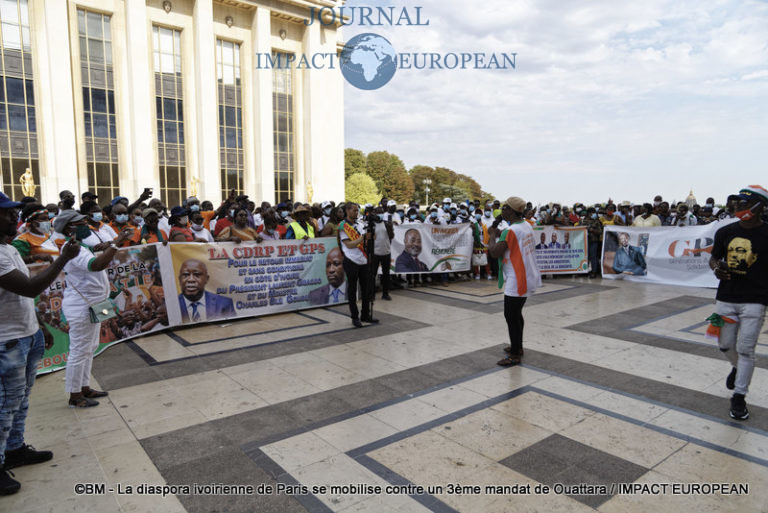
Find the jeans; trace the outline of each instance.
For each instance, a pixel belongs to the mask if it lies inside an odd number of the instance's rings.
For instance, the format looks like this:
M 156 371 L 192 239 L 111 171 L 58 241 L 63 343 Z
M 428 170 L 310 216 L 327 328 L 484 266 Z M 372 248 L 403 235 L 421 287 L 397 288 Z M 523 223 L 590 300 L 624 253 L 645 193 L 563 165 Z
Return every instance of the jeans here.
M 384 296 L 388 295 L 390 288 L 390 276 L 391 258 L 391 254 L 387 254 L 385 255 L 374 255 L 373 260 L 374 272 L 378 272 L 378 267 L 381 266 L 382 270 L 381 282 L 382 288 L 382 295 Z
M 34 335 L 18 339 L 0 341 L 0 469 L 4 462 L 6 451 L 18 449 L 24 444 L 24 432 L 29 402 L 30 393 L 36 377 L 38 364 L 42 357 L 45 349 L 43 332 L 39 329 Z
M 758 337 L 762 328 L 766 306 L 756 303 L 732 303 L 716 301 L 716 311 L 719 315 L 732 318 L 738 317 L 738 323 L 726 323 L 720 328 L 719 346 L 724 355 L 737 370 L 734 393 L 746 395 L 754 371 L 755 359 L 755 349 Z
M 347 294 L 350 312 L 352 320 L 360 320 L 360 314 L 357 304 L 357 293 L 358 281 L 360 285 L 362 300 L 362 318 L 367 320 L 370 316 L 371 288 L 369 272 L 369 264 L 360 265 L 345 257 L 343 261 L 343 267 L 347 280 Z
M 528 297 L 517 297 L 504 295 L 504 315 L 507 323 L 511 347 L 511 355 L 521 355 L 523 348 L 523 336 L 524 320 L 522 314 L 522 309 Z

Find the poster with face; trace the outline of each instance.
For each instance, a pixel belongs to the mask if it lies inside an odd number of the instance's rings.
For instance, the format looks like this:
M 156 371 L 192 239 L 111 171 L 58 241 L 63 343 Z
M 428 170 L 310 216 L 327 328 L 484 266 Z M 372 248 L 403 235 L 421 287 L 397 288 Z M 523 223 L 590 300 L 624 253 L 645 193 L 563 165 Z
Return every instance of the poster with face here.
M 395 237 L 391 241 L 392 266 L 391 271 L 400 274 L 450 272 L 469 270 L 473 248 L 473 240 L 470 224 L 448 225 L 416 224 L 394 226 Z

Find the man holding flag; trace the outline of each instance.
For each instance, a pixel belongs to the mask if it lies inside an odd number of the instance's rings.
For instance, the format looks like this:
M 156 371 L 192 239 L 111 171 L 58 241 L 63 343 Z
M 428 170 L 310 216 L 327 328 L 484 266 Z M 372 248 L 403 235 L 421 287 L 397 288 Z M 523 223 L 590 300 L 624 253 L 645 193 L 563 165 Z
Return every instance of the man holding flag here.
M 520 363 L 523 355 L 523 334 L 524 320 L 522 314 L 522 309 L 526 301 L 542 283 L 535 256 L 535 242 L 533 229 L 524 219 L 523 214 L 527 203 L 519 197 L 509 197 L 501 207 L 501 220 L 497 220 L 488 231 L 491 242 L 488 249 L 490 258 L 499 258 L 499 289 L 503 286 L 505 295 L 504 312 L 510 339 L 510 347 L 504 350 L 510 355 L 496 363 L 501 366 L 510 366 Z M 498 226 L 504 220 L 509 226 L 499 234 Z
M 340 224 L 338 234 L 339 246 L 344 254 L 343 267 L 348 283 L 347 290 L 350 312 L 354 327 L 363 327 L 361 322 L 378 323 L 371 315 L 371 305 L 373 293 L 373 288 L 370 277 L 367 242 L 373 237 L 373 233 L 366 233 L 366 228 L 363 223 L 358 223 L 359 207 L 356 203 L 346 203 L 345 208 L 346 217 Z M 360 315 L 357 304 L 357 292 L 358 280 L 360 284 L 362 304 L 362 315 Z

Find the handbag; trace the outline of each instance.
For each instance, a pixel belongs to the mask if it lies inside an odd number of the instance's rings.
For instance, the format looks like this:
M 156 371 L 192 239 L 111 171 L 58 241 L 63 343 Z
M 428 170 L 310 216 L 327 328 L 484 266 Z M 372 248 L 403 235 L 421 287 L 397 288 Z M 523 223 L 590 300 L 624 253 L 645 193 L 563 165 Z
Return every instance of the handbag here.
M 488 264 L 487 253 L 483 252 L 476 252 L 472 254 L 471 263 L 472 266 L 484 266 Z
M 89 314 L 91 323 L 100 324 L 104 321 L 114 318 L 118 315 L 118 306 L 109 298 L 94 304 L 89 304 Z M 72 285 L 67 285 L 72 287 L 88 305 L 88 302 L 84 296 L 80 293 L 78 289 Z

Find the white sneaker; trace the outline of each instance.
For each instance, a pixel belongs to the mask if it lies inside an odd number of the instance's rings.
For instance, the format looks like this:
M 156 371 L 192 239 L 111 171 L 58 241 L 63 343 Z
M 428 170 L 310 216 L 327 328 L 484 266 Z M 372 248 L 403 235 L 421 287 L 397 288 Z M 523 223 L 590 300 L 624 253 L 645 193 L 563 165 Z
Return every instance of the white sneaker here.
M 479 275 L 475 275 L 475 280 L 480 280 L 480 275 L 478 274 Z
M 491 280 L 494 278 L 490 275 L 488 275 L 487 278 L 487 280 Z

